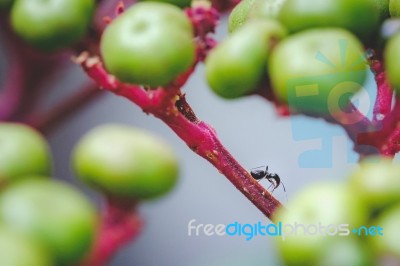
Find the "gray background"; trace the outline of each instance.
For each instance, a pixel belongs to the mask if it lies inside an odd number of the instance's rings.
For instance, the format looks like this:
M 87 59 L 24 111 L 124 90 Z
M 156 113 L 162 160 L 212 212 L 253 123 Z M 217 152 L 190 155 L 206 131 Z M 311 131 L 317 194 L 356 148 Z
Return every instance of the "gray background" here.
M 108 93 L 107 95 L 90 105 L 78 116 L 65 122 L 49 136 L 55 159 L 55 176 L 76 182 L 70 169 L 69 159 L 73 146 L 82 135 L 94 126 L 109 122 L 126 124 L 150 130 L 164 137 L 174 148 L 180 160 L 181 172 L 179 184 L 171 194 L 159 200 L 142 204 L 140 208 L 141 215 L 145 221 L 145 227 L 141 235 L 132 243 L 119 252 L 112 262 L 112 266 L 140 265 L 145 266 L 161 265 L 165 266 L 210 265 L 280 265 L 272 239 L 267 237 L 259 237 L 247 242 L 243 237 L 188 236 L 188 222 L 194 218 L 199 223 L 228 224 L 236 221 L 246 223 L 268 222 L 259 211 L 207 162 L 190 151 L 181 140 L 177 138 L 169 128 L 153 117 L 145 115 L 140 109 L 126 100 Z M 289 200 L 303 187 L 318 180 L 337 179 L 344 179 L 346 174 L 355 164 L 348 162 L 349 144 L 346 137 L 340 129 L 317 120 L 298 117 L 290 119 L 276 116 L 273 105 L 258 97 L 254 96 L 232 101 L 226 101 L 218 98 L 209 90 L 204 78 L 204 69 L 201 65 L 184 89 L 187 94 L 188 101 L 193 107 L 199 118 L 208 122 L 216 129 L 221 140 L 238 161 L 248 169 L 268 163 L 271 171 L 279 173 L 287 189 L 287 194 L 278 188 L 273 194 L 285 203 L 287 196 Z M 332 168 L 308 168 L 300 167 L 298 159 L 304 151 L 321 148 L 321 139 L 317 138 L 303 141 L 295 141 L 296 128 L 292 129 L 293 121 L 312 131 L 315 125 L 323 126 L 325 134 L 335 135 L 331 143 L 333 149 L 328 153 L 332 158 Z M 78 67 L 72 67 L 59 77 L 62 81 L 54 83 L 47 102 L 51 103 L 70 93 L 72 89 L 86 79 Z M 226 34 L 226 18 L 219 27 L 218 33 L 219 39 Z M 99 199 L 97 194 L 78 184 L 94 200 Z M 4 79 L 5 60 L 1 60 L 2 64 L 1 72 Z

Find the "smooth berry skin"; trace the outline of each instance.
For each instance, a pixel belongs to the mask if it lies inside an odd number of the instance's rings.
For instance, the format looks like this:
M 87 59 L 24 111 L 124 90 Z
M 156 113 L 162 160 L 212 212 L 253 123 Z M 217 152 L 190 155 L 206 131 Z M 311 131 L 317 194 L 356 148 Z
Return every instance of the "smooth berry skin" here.
M 48 144 L 42 135 L 35 130 L 23 124 L 11 123 L 0 123 L 0 185 L 12 182 L 30 175 L 37 175 L 46 176 L 50 174 L 52 166 L 52 160 Z
M 72 265 L 83 259 L 83 256 L 89 251 L 94 239 L 97 228 L 97 216 L 94 208 L 86 198 L 73 187 L 63 182 L 54 180 L 33 178 L 24 180 L 13 185 L 4 190 L 0 196 L 0 219 L 1 223 L 12 229 L 30 237 L 43 245 L 56 259 L 58 265 Z
M 5 8 L 5 9 L 11 7 L 11 6 L 14 1 L 15 0 L 0 0 L 0 9 Z
M 347 186 L 337 183 L 328 182 L 326 183 L 317 183 L 308 187 L 295 196 L 285 209 L 279 209 L 274 220 L 282 222 L 283 228 L 285 224 L 293 225 L 302 224 L 306 226 L 315 225 L 318 227 L 317 231 L 326 230 L 329 225 L 349 224 L 351 227 L 347 228 L 350 230 L 354 227 L 365 225 L 367 221 L 367 212 L 361 201 L 356 197 L 354 197 L 353 193 Z M 286 265 L 318 265 L 316 262 L 321 259 L 320 255 L 324 252 L 326 247 L 331 244 L 331 241 L 340 238 L 339 236 L 329 236 L 319 233 L 304 235 L 300 229 L 300 233 L 296 235 L 288 236 L 283 240 L 282 237 L 276 237 L 279 251 Z M 324 226 L 325 230 L 320 228 L 319 225 Z M 334 232 L 333 228 L 328 232 Z M 286 229 L 288 234 L 290 229 Z
M 391 17 L 400 17 L 400 1 L 398 0 L 389 0 L 389 12 Z
M 287 27 L 290 32 L 297 32 L 311 28 L 322 27 L 340 27 L 348 30 L 363 40 L 368 40 L 376 31 L 378 27 L 380 19 L 380 12 L 376 5 L 375 0 L 326 0 L 322 1 L 306 0 L 286 0 L 281 9 L 279 16 L 280 21 Z
M 174 5 L 158 2 L 141 2 L 133 6 L 128 9 L 111 23 L 106 29 L 101 40 L 101 53 L 106 67 L 109 72 L 114 75 L 120 80 L 127 83 L 146 85 L 154 88 L 166 85 L 174 80 L 177 76 L 185 71 L 194 63 L 195 57 L 195 44 L 193 40 L 193 29 L 191 23 L 183 11 Z
M 229 16 L 228 25 L 229 32 L 233 32 L 242 26 L 247 22 L 253 19 L 264 19 L 268 20 L 277 18 L 281 8 L 285 0 L 243 0 L 233 9 Z
M 267 62 L 269 56 L 274 44 L 285 37 L 287 33 L 285 29 L 277 22 L 272 20 L 267 21 L 261 20 L 252 20 L 229 36 L 226 40 L 217 46 L 209 55 L 206 61 L 206 77 L 211 89 L 218 95 L 227 99 L 234 99 L 245 95 L 255 91 L 265 75 Z
M 274 93 L 278 101 L 288 105 L 293 110 L 310 114 L 324 116 L 335 115 L 343 109 L 348 102 L 349 98 L 361 89 L 367 75 L 368 66 L 364 57 L 363 45 L 354 35 L 347 31 L 339 28 L 322 28 L 304 31 L 291 35 L 278 44 L 271 53 L 268 72 Z
M 398 33 L 397 33 L 390 38 L 387 43 L 384 51 L 385 65 L 387 76 L 395 91 L 398 93 L 400 92 L 400 74 L 399 76 L 400 70 L 400 34 Z
M 400 201 L 400 165 L 392 160 L 378 157 L 372 157 L 363 161 L 362 161 L 359 167 L 350 175 L 349 184 L 354 191 L 369 209 L 371 213 L 384 209 L 388 206 Z
M 353 238 L 349 236 L 343 236 L 335 239 L 323 247 L 321 252 L 317 256 L 316 263 L 313 265 L 318 266 L 322 265 L 327 266 L 339 265 L 344 266 L 373 266 L 375 265 L 373 256 L 370 247 L 363 241 L 359 238 Z
M 129 200 L 144 200 L 151 199 L 162 196 L 168 192 L 175 186 L 178 176 L 178 164 L 176 156 L 171 148 L 163 140 L 149 132 L 127 126 L 108 124 L 93 129 L 86 134 L 79 142 L 76 146 L 73 155 L 73 165 L 76 173 L 79 178 L 88 185 L 101 191 L 113 197 L 122 198 Z
M 376 6 L 380 13 L 380 17 L 382 21 L 383 20 L 390 17 L 389 6 L 390 0 L 374 0 Z
M 160 2 L 172 4 L 182 8 L 187 7 L 189 7 L 191 4 L 191 0 L 138 0 L 141 1 L 147 1 Z
M 55 265 L 53 259 L 48 251 L 38 243 L 30 238 L 12 230 L 6 227 L 0 227 L 0 251 L 1 265 L 6 266 L 51 266 Z
M 49 0 L 45 1 L 41 0 L 15 0 L 11 13 L 11 17 L 12 27 L 18 35 L 28 43 L 37 48 L 44 51 L 51 52 L 66 47 L 75 43 L 81 39 L 86 33 L 89 27 L 91 21 L 95 6 L 94 0 Z
M 400 201 L 398 203 L 386 209 L 374 220 L 370 223 L 376 226 L 380 226 L 382 229 L 382 236 L 368 237 L 369 243 L 374 248 L 374 253 L 381 257 L 388 256 L 392 256 L 398 260 L 399 262 L 400 258 L 400 247 L 399 243 L 400 235 L 400 230 L 398 230 L 398 222 L 400 219 Z

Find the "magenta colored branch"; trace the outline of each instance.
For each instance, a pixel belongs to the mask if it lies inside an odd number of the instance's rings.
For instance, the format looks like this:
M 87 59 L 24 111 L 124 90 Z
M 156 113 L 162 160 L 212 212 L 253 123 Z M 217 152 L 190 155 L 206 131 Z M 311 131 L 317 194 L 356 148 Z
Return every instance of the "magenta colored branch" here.
M 24 120 L 27 124 L 35 128 L 45 134 L 49 133 L 53 129 L 61 123 L 65 122 L 67 119 L 83 109 L 89 106 L 92 101 L 101 95 L 101 91 L 99 91 L 96 84 L 90 84 L 86 85 L 75 93 L 62 100 L 61 102 L 56 104 L 51 108 L 45 111 L 39 112 L 39 111 L 31 115 Z
M 26 75 L 26 71 L 23 58 L 17 50 L 13 41 L 15 39 L 10 37 L 12 34 L 7 20 L 8 16 L 0 13 L 1 18 L 0 23 L 2 27 L 2 39 L 4 42 L 7 49 L 7 59 L 9 63 L 6 72 L 4 76 L 5 81 L 4 84 L 0 84 L 2 87 L 0 91 L 0 121 L 4 121 L 9 119 L 16 111 L 19 106 L 20 101 L 23 93 L 23 89 L 25 85 Z
M 354 149 L 362 158 L 369 155 L 378 154 L 393 157 L 396 153 L 400 151 L 400 103 L 398 98 L 392 111 L 393 91 L 386 77 L 382 61 L 378 59 L 373 59 L 370 61 L 371 69 L 374 73 L 377 86 L 377 98 L 374 107 L 373 118 L 372 122 L 358 110 L 353 104 L 349 104 L 346 110 L 335 115 L 324 118 L 327 122 L 341 126 L 345 130 L 349 137 L 354 143 Z M 284 114 L 287 115 L 289 107 L 277 105 Z M 274 101 L 273 96 L 262 94 L 264 98 Z
M 377 85 L 377 99 L 374 107 L 373 116 L 373 121 L 378 121 L 383 119 L 386 115 L 390 113 L 392 104 L 393 95 L 393 91 L 387 79 L 384 71 L 383 62 L 379 60 L 375 60 L 373 59 L 370 64 L 371 66 L 371 70 L 373 71 Z
M 272 219 L 276 209 L 280 207 L 281 203 L 277 200 L 255 180 L 251 176 L 247 170 L 242 167 L 224 147 L 218 138 L 213 128 L 206 123 L 198 120 L 195 114 L 186 101 L 185 96 L 181 93 L 180 89 L 186 82 L 194 70 L 198 62 L 204 60 L 208 52 L 217 43 L 207 36 L 214 31 L 218 18 L 218 14 L 214 9 L 200 5 L 186 10 L 186 14 L 191 20 L 195 30 L 197 45 L 197 56 L 196 61 L 191 68 L 181 75 L 172 83 L 164 88 L 158 88 L 154 90 L 136 85 L 131 85 L 120 82 L 113 76 L 108 74 L 99 57 L 89 57 L 89 53 L 83 53 L 76 59 L 76 63 L 80 64 L 86 72 L 99 86 L 116 94 L 125 97 L 143 109 L 144 112 L 151 114 L 165 122 L 193 151 L 210 162 L 223 174 L 230 180 L 232 184 L 269 218 Z
M 7 14 L 0 14 L 0 24 L 7 50 L 7 58 L 8 63 L 5 77 L 5 82 L 1 91 L 0 98 L 0 121 L 18 121 L 26 115 L 39 99 L 41 95 L 40 90 L 46 88 L 42 85 L 56 73 L 61 70 L 61 66 L 67 62 L 69 57 L 65 57 L 66 53 L 48 54 L 37 51 L 18 38 L 9 25 L 9 18 Z
M 241 1 L 239 0 L 211 0 L 213 7 L 217 10 L 221 12 L 223 12 L 231 9 Z
M 360 134 L 359 138 L 359 142 L 363 144 L 371 145 L 377 147 L 382 155 L 390 157 L 393 157 L 396 153 L 400 151 L 399 142 L 400 144 L 400 137 L 399 133 L 400 129 L 400 102 L 397 97 L 395 105 L 393 109 L 385 118 L 381 123 L 380 126 L 376 126 L 375 129 L 368 132 L 364 134 Z
M 176 82 L 165 88 L 159 88 L 156 90 L 146 90 L 139 86 L 125 84 L 120 82 L 113 76 L 109 75 L 103 66 L 99 58 L 94 57 L 90 58 L 87 54 L 82 54 L 77 60 L 91 78 L 97 82 L 99 86 L 113 92 L 130 100 L 142 108 L 144 112 L 151 114 L 165 122 L 193 151 L 213 164 L 220 172 L 226 176 L 237 189 L 241 192 L 263 213 L 271 220 L 277 208 L 282 204 L 277 200 L 255 180 L 250 176 L 249 172 L 242 167 L 224 147 L 219 140 L 213 128 L 204 122 L 199 121 L 181 93 L 180 88 L 186 81 L 193 71 L 194 66 L 178 78 Z
M 0 121 L 4 121 L 9 119 L 15 113 L 19 106 L 20 101 L 22 97 L 23 87 L 25 84 L 25 70 L 21 63 L 24 61 L 11 49 L 10 50 L 9 56 L 10 58 L 10 64 L 8 65 L 8 69 L 5 76 L 5 83 L 2 87 L 0 97 Z
M 400 98 L 396 98 L 395 106 L 391 109 L 392 104 L 393 92 L 392 88 L 387 80 L 382 61 L 378 60 L 374 60 L 371 65 L 373 71 L 377 82 L 378 90 L 374 113 L 378 119 L 373 122 L 365 133 L 359 134 L 358 139 L 358 144 L 369 145 L 377 148 L 382 155 L 392 157 L 398 152 L 400 151 L 400 123 L 399 125 L 400 117 Z M 379 119 L 378 115 L 384 115 L 383 121 Z
M 106 204 L 101 220 L 100 229 L 98 235 L 91 252 L 87 258 L 79 265 L 84 266 L 100 266 L 107 265 L 107 263 L 118 250 L 131 241 L 140 234 L 143 224 L 136 211 L 136 203 L 126 202 L 108 198 Z

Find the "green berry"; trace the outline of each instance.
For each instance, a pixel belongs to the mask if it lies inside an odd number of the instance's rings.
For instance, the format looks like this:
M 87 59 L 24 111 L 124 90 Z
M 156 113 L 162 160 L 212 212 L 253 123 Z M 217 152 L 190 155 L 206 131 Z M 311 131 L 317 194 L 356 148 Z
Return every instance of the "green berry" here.
M 229 99 L 241 97 L 256 90 L 266 72 L 266 65 L 270 52 L 275 44 L 286 35 L 286 31 L 278 22 L 274 21 L 253 20 L 235 32 L 231 35 L 211 52 L 206 61 L 206 74 L 208 82 L 212 90 L 219 96 Z
M 380 12 L 380 16 L 382 20 L 388 18 L 390 16 L 389 11 L 389 4 L 390 0 L 374 0 L 376 6 Z
M 371 252 L 367 246 L 359 239 L 355 239 L 350 237 L 343 237 L 339 239 L 336 239 L 324 247 L 321 253 L 317 255 L 317 259 L 315 265 L 316 266 L 374 266 L 373 257 Z
M 103 191 L 108 194 L 113 196 L 134 199 L 148 199 L 160 196 L 168 192 L 175 186 L 178 175 L 178 163 L 175 155 L 171 148 L 163 140 L 149 132 L 126 126 L 116 125 L 103 125 L 92 130 L 85 135 L 79 142 L 75 148 L 73 159 L 73 164 L 78 177 L 88 184 Z
M 0 258 L 2 266 L 53 266 L 54 264 L 53 260 L 48 252 L 42 247 L 37 243 L 31 239 L 25 236 L 4 227 L 0 227 Z
M 285 0 L 243 0 L 234 8 L 230 14 L 228 24 L 228 28 L 231 33 L 236 30 L 242 26 L 248 21 L 255 19 L 270 19 L 277 18 L 281 7 Z
M 387 71 L 387 76 L 390 82 L 393 86 L 397 93 L 400 92 L 400 74 L 399 76 L 400 70 L 400 34 L 394 34 L 389 40 L 386 45 L 384 52 L 385 63 L 385 67 Z
M 162 2 L 172 4 L 182 8 L 185 7 L 189 7 L 191 4 L 191 0 L 138 0 L 141 1 L 147 1 Z
M 390 16 L 393 17 L 400 17 L 400 1 L 398 0 L 389 0 L 389 8 Z
M 384 211 L 376 220 L 371 223 L 376 226 L 380 226 L 382 229 L 383 236 L 379 236 L 371 237 L 368 239 L 377 254 L 383 256 L 387 256 L 389 255 L 395 257 L 400 262 L 400 247 L 399 243 L 400 235 L 400 230 L 398 230 L 400 218 L 400 207 L 399 202 L 398 204 Z
M 361 89 L 367 76 L 368 66 L 364 58 L 363 45 L 354 35 L 347 31 L 339 28 L 325 28 L 308 30 L 290 36 L 277 44 L 270 57 L 269 64 L 269 73 L 274 93 L 279 101 L 288 105 L 293 110 L 325 116 L 330 115 L 334 116 L 343 109 L 351 97 Z
M 371 210 L 371 212 L 381 209 L 389 205 L 400 201 L 400 165 L 388 159 L 384 159 L 376 160 L 379 158 L 371 158 L 364 161 L 360 164 L 359 168 L 352 173 L 350 177 L 350 186 Z
M 0 9 L 4 8 L 8 8 L 11 7 L 12 3 L 13 5 L 14 0 L 0 0 Z
M 347 234 L 348 238 L 351 228 L 366 224 L 367 212 L 362 204 L 346 186 L 334 183 L 322 183 L 309 186 L 299 194 L 288 204 L 287 209 L 283 209 L 279 210 L 274 219 L 282 223 L 282 234 L 286 238 L 277 237 L 280 252 L 284 260 L 287 265 L 314 265 L 319 258 L 318 256 L 325 251 L 326 247 L 330 245 L 332 241 L 336 241 L 341 238 L 340 234 Z M 297 224 L 303 225 L 306 229 L 302 229 L 302 226 L 298 226 L 298 233 L 294 235 L 289 235 L 296 230 L 294 229 Z M 292 230 L 286 227 L 287 224 L 292 225 Z
M 0 184 L 9 182 L 26 176 L 33 175 L 46 176 L 50 174 L 51 168 L 51 157 L 48 145 L 46 141 L 38 132 L 31 128 L 22 124 L 10 123 L 0 123 Z
M 282 23 L 292 32 L 296 32 L 311 28 L 322 27 L 340 27 L 349 30 L 360 38 L 366 40 L 370 38 L 372 34 L 376 31 L 379 25 L 380 15 L 379 9 L 377 8 L 375 0 L 326 0 L 322 1 L 308 0 L 286 0 L 282 7 L 279 17 Z
M 132 6 L 110 24 L 106 29 L 101 40 L 101 51 L 105 65 L 108 71 L 123 82 L 146 85 L 153 87 L 166 85 L 171 82 L 180 74 L 189 68 L 193 63 L 195 59 L 195 44 L 193 40 L 193 31 L 191 23 L 183 11 L 174 5 L 158 2 L 142 2 Z
M 8 227 L 27 235 L 41 244 L 54 255 L 59 265 L 71 265 L 80 261 L 83 257 L 90 249 L 95 237 L 97 220 L 97 216 L 94 208 L 84 196 L 71 186 L 59 181 L 44 179 L 28 179 L 16 183 L 6 189 L 0 196 L 0 222 Z
M 95 4 L 93 0 L 16 0 L 12 8 L 11 17 L 12 26 L 17 34 L 26 41 L 37 48 L 46 51 L 52 51 L 66 47 L 76 42 L 85 35 L 91 22 Z

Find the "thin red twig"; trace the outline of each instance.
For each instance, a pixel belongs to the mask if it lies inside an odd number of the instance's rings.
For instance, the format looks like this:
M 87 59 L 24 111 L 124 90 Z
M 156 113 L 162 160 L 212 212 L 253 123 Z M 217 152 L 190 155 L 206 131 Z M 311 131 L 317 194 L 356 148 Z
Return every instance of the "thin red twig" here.
M 106 205 L 102 215 L 100 227 L 97 238 L 90 254 L 80 265 L 83 266 L 102 266 L 107 264 L 107 263 L 118 250 L 140 234 L 143 224 L 143 223 L 136 211 L 136 203 L 129 201 L 123 201 L 110 198 L 107 198 Z
M 47 110 L 40 112 L 39 111 L 31 115 L 24 121 L 29 125 L 35 128 L 45 134 L 47 134 L 61 123 L 65 122 L 68 118 L 79 112 L 84 108 L 88 107 L 91 102 L 95 99 L 101 95 L 101 92 L 96 84 L 87 84 L 89 85 L 84 85 L 84 87 L 71 95 L 67 99 L 63 99 L 60 103 L 55 104 L 54 106 Z
M 126 98 L 133 102 L 140 107 L 147 113 L 152 114 L 163 121 L 196 153 L 207 160 L 212 164 L 231 181 L 234 186 L 240 191 L 271 220 L 274 213 L 277 208 L 282 204 L 277 200 L 255 180 L 250 176 L 249 172 L 242 167 L 224 147 L 218 138 L 213 128 L 206 123 L 197 119 L 193 111 L 187 103 L 184 96 L 180 92 L 180 88 L 186 81 L 194 69 L 194 66 L 176 80 L 179 80 L 166 88 L 162 88 L 147 91 L 140 86 L 121 83 L 113 76 L 108 74 L 99 58 L 94 57 L 90 57 L 86 54 L 82 54 L 77 60 L 89 76 L 98 83 L 101 87 Z
M 377 97 L 373 113 L 373 121 L 377 121 L 382 120 L 385 116 L 389 114 L 391 110 L 393 97 L 393 91 L 386 77 L 382 60 L 372 59 L 370 64 L 371 66 L 371 70 L 373 71 L 377 85 Z

